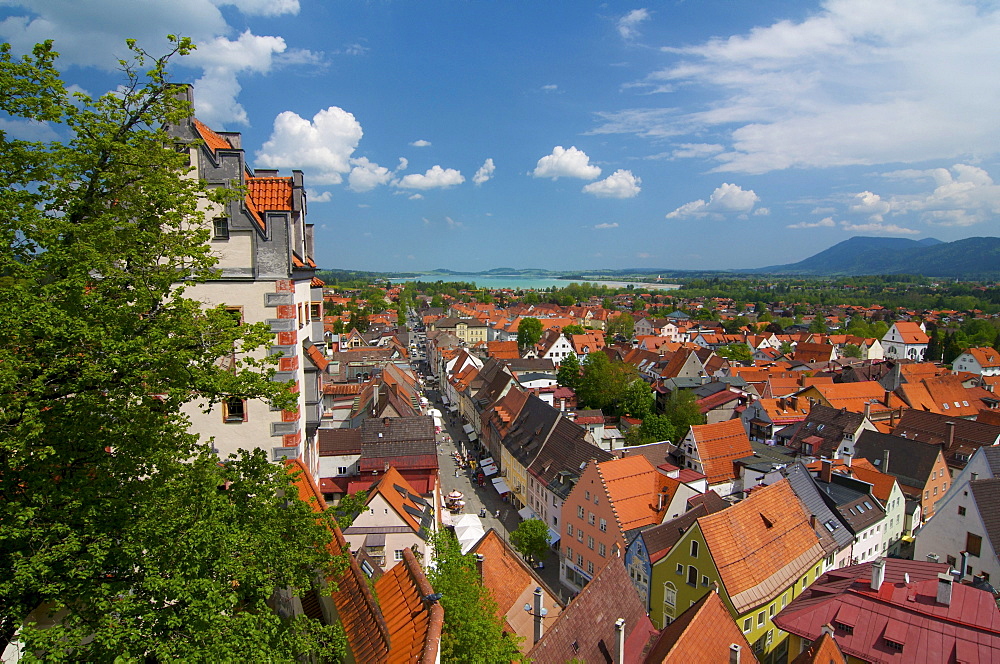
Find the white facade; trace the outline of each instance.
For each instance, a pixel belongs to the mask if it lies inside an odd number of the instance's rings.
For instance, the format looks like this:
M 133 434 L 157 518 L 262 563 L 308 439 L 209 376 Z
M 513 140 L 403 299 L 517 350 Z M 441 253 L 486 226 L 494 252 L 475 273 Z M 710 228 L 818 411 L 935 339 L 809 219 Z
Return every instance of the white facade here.
M 886 358 L 902 358 L 919 361 L 922 361 L 925 355 L 927 347 L 927 343 L 915 343 L 911 341 L 907 341 L 899 330 L 897 324 L 894 324 L 882 339 L 882 346 Z M 920 330 L 924 331 L 921 323 Z
M 381 560 L 383 569 L 388 570 L 402 560 L 402 549 L 416 547 L 415 556 L 425 566 L 430 563 L 431 547 L 407 523 L 381 494 L 375 494 L 369 502 L 367 511 L 360 513 L 349 528 L 344 531 L 344 535 L 353 553 L 367 547 L 369 555 Z M 372 544 L 373 539 L 384 543 Z M 367 537 L 369 545 L 365 546 Z

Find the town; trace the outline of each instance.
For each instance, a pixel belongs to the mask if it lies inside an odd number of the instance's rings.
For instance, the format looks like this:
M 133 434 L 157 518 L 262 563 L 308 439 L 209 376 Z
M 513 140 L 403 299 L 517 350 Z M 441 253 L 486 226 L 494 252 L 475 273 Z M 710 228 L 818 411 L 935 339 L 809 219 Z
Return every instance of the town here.
M 168 124 L 169 151 L 187 161 L 195 180 L 240 193 L 225 200 L 201 200 L 201 240 L 217 260 L 212 273 L 183 292 L 231 328 L 259 333 L 263 350 L 255 354 L 202 330 L 202 344 L 218 354 L 204 366 L 224 382 L 185 384 L 184 417 L 223 473 L 231 459 L 262 454 L 289 479 L 308 513 L 288 512 L 329 532 L 327 549 L 341 564 L 307 587 L 273 581 L 273 596 L 244 615 L 270 612 L 342 630 L 345 662 L 513 661 L 554 662 L 983 662 L 1000 660 L 1000 612 L 991 580 L 1000 579 L 1000 395 L 1000 320 L 990 311 L 849 304 L 796 302 L 796 293 L 760 294 L 753 303 L 638 289 L 603 294 L 485 291 L 384 282 L 334 287 L 319 278 L 303 173 L 250 167 L 238 133 L 215 131 L 192 116 Z M 32 634 L 55 628 L 75 609 L 39 592 L 18 620 Z M 177 377 L 157 383 L 145 368 L 139 375 L 157 417 L 176 401 Z M 85 299 L 114 286 L 111 262 L 72 296 Z M 249 365 L 285 396 L 257 394 L 236 379 Z M 260 497 L 237 479 L 217 484 L 237 504 Z M 93 465 L 77 477 L 60 465 L 50 485 L 100 480 Z M 109 584 L 132 574 L 127 567 L 110 565 L 86 583 Z M 80 386 L 32 413 L 40 422 L 84 390 Z M 129 448 L 123 440 L 98 446 L 98 464 Z M 12 637 L 4 662 L 31 655 Z M 47 345 L 17 347 L 30 358 L 45 356 Z M 127 324 L 148 325 L 161 302 Z M 103 399 L 113 386 L 98 382 L 88 388 Z M 196 109 L 190 86 L 173 92 Z M 235 577 L 222 584 L 241 589 L 252 581 Z M 88 633 L 78 642 L 47 647 L 86 648 Z M 240 613 L 221 603 L 206 613 Z

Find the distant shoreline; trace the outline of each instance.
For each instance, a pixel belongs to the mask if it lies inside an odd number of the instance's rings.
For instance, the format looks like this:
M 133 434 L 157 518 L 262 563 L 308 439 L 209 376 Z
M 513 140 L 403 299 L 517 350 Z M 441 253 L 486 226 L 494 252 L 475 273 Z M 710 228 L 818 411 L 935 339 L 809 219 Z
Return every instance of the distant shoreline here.
M 396 283 L 404 283 L 410 281 L 440 281 L 444 282 L 455 281 L 473 282 L 480 288 L 522 290 L 540 290 L 552 287 L 563 288 L 572 283 L 589 283 L 614 288 L 626 288 L 630 286 L 636 290 L 675 290 L 680 288 L 681 284 L 648 282 L 557 277 L 543 277 L 519 275 L 448 274 L 450 275 L 422 275 L 414 277 L 394 278 L 389 281 Z

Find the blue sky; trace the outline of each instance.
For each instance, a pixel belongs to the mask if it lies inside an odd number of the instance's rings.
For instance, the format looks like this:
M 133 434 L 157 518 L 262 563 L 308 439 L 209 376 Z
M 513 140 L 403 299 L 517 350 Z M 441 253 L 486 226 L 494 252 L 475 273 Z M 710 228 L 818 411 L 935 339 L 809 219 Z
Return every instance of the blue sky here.
M 795 262 L 854 235 L 955 239 L 998 234 L 1000 163 L 1000 8 L 996 3 L 955 0 L 695 1 L 635 3 L 568 1 L 300 0 L 0 0 L 0 38 L 22 53 L 37 41 L 54 38 L 66 80 L 95 95 L 116 85 L 115 64 L 127 38 L 137 38 L 150 52 L 162 52 L 167 32 L 191 36 L 200 48 L 173 68 L 175 79 L 195 83 L 197 116 L 214 128 L 241 132 L 250 165 L 305 171 L 320 267 L 383 270 L 526 268 L 571 269 L 605 268 L 734 269 Z M 40 131 L 0 118 L 0 128 L 18 136 Z

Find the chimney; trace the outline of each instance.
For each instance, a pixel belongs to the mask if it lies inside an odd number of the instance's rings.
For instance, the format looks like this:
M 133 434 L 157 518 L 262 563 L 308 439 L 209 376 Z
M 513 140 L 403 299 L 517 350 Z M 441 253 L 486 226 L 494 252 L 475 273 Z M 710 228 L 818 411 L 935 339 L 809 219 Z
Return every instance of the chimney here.
M 884 450 L 882 462 L 882 466 L 879 470 L 883 473 L 888 474 L 889 472 L 889 458 L 890 454 L 889 450 Z
M 820 480 L 825 483 L 832 483 L 832 462 L 828 459 L 823 459 L 821 463 Z
M 729 664 L 740 664 L 741 652 L 742 649 L 740 645 L 736 644 L 731 644 L 729 648 Z
M 878 592 L 884 580 L 885 572 L 885 558 L 880 558 L 872 562 L 871 571 L 871 589 Z
M 533 643 L 537 643 L 542 638 L 543 630 L 543 594 L 540 586 L 534 590 L 534 605 L 533 618 L 534 624 Z
M 864 410 L 864 415 L 865 419 L 870 419 L 871 404 L 869 403 L 865 403 Z
M 927 562 L 934 563 L 938 563 L 940 558 L 938 554 L 934 553 L 928 553 L 926 556 Z
M 954 444 L 954 440 L 956 423 L 952 421 L 945 422 L 947 432 L 945 448 L 946 450 L 950 450 Z
M 892 396 L 892 392 L 888 390 L 885 390 L 884 395 L 884 400 L 886 408 L 892 408 L 891 398 Z
M 938 579 L 936 602 L 945 606 L 950 606 L 952 595 L 952 588 L 953 580 L 950 574 L 945 573 L 941 573 L 937 575 Z
M 799 400 L 798 396 L 792 396 L 791 399 L 791 406 L 792 410 L 798 410 L 798 406 Z
M 852 459 L 852 455 L 849 453 L 841 453 L 841 458 L 845 466 L 849 468 L 851 467 Z
M 615 623 L 616 651 L 617 658 L 616 660 L 616 664 L 625 664 L 624 656 L 625 648 L 625 635 L 624 628 L 625 622 L 624 618 L 619 618 Z
M 960 562 L 961 566 L 960 571 L 959 580 L 963 579 L 968 569 L 968 565 L 969 551 L 962 551 L 960 554 Z
M 810 527 L 814 530 L 816 529 L 817 523 L 818 522 L 817 518 L 815 514 L 811 514 L 809 519 Z
M 476 568 L 478 573 L 481 580 L 484 579 L 484 571 L 483 567 L 485 558 L 485 556 L 481 554 L 476 554 Z

